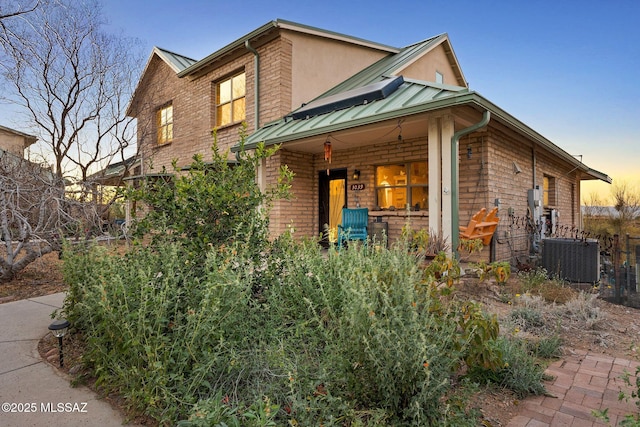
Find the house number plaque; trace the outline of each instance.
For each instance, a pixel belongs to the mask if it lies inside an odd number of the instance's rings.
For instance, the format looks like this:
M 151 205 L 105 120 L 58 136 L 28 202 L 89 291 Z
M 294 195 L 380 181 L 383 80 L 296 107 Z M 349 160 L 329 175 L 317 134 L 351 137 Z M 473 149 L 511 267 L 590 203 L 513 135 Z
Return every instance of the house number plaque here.
M 365 184 L 361 183 L 357 183 L 359 184 L 351 184 L 350 186 L 350 190 L 353 191 L 361 191 L 365 189 Z

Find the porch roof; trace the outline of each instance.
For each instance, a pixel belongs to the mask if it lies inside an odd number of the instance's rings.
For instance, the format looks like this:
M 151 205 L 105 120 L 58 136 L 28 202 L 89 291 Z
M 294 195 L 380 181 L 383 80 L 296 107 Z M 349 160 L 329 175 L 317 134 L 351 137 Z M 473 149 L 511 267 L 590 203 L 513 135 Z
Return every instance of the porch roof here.
M 611 183 L 611 179 L 608 175 L 592 169 L 519 120 L 478 93 L 467 88 L 409 79 L 405 79 L 404 83 L 396 90 L 385 98 L 363 104 L 356 105 L 307 118 L 294 119 L 291 114 L 277 121 L 267 124 L 247 138 L 242 147 L 240 143 L 232 147 L 232 151 L 255 148 L 261 142 L 267 146 L 303 140 L 307 138 L 319 137 L 346 130 L 392 120 L 399 120 L 409 116 L 440 110 L 469 107 L 482 111 L 490 111 L 492 120 L 497 120 L 541 146 L 582 172 L 581 180 L 600 180 Z

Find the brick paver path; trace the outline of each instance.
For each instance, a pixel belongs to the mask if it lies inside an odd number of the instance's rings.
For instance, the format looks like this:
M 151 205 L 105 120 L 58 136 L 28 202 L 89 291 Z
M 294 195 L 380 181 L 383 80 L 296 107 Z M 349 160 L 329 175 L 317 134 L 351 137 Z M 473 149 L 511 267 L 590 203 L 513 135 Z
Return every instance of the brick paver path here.
M 516 417 L 510 421 L 507 427 L 578 426 L 615 426 L 628 414 L 635 414 L 639 411 L 631 398 L 628 402 L 617 399 L 621 390 L 630 395 L 632 388 L 626 386 L 620 377 L 626 369 L 631 375 L 631 383 L 635 385 L 635 371 L 640 362 L 627 360 L 599 354 L 590 353 L 586 351 L 574 350 L 571 355 L 550 365 L 546 372 L 554 378 L 545 384 L 550 396 L 538 396 L 525 399 Z M 608 408 L 609 425 L 591 415 L 593 410 L 603 410 Z

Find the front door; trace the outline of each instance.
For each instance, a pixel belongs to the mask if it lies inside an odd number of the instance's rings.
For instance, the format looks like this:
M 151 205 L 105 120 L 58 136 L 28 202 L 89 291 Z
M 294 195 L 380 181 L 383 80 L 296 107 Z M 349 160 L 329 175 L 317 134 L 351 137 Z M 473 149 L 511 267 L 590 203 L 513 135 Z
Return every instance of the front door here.
M 347 169 L 337 169 L 328 171 L 324 170 L 319 173 L 319 231 L 322 236 L 322 244 L 326 246 L 337 241 L 337 228 L 342 219 L 342 208 L 346 207 L 347 201 L 346 183 L 347 177 Z

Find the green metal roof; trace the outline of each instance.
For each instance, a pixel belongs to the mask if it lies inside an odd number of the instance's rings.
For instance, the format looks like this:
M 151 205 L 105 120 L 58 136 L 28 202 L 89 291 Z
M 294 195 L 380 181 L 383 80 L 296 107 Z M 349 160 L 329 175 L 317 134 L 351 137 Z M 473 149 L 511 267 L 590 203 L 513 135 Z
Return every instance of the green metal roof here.
M 467 105 L 491 112 L 492 120 L 497 120 L 529 138 L 586 174 L 589 179 L 596 179 L 611 183 L 611 178 L 605 174 L 590 168 L 537 132 L 479 94 L 466 88 L 412 80 L 406 80 L 397 90 L 385 98 L 370 103 L 358 105 L 305 119 L 294 120 L 289 116 L 266 125 L 248 137 L 244 145 L 244 149 L 251 149 L 261 142 L 268 146 L 328 134 L 339 131 L 422 113 Z M 239 144 L 232 148 L 232 151 L 239 151 Z
M 465 88 L 434 83 L 420 82 L 408 80 L 390 95 L 383 99 L 311 117 L 307 119 L 294 120 L 289 116 L 265 126 L 248 137 L 245 143 L 245 148 L 254 148 L 258 142 L 264 142 L 268 145 L 276 144 L 373 123 L 405 115 L 406 111 L 424 106 L 434 105 L 458 94 L 470 92 Z M 238 150 L 237 144 L 234 149 Z
M 306 118 L 296 119 L 289 115 L 277 121 L 267 124 L 245 139 L 244 149 L 251 149 L 261 142 L 268 146 L 328 134 L 339 131 L 441 109 L 457 107 L 465 105 L 474 107 L 479 110 L 490 111 L 492 120 L 498 120 L 529 138 L 583 172 L 589 179 L 596 179 L 611 183 L 611 178 L 604 174 L 588 167 L 537 132 L 479 94 L 465 87 L 448 85 L 409 79 L 405 79 L 404 83 L 392 93 L 382 99 L 347 107 Z M 311 102 L 316 102 L 397 76 L 405 66 L 428 50 L 444 42 L 448 43 L 448 35 L 445 33 L 409 46 L 385 57 L 329 90 Z M 448 53 L 458 65 L 452 49 Z M 239 151 L 240 145 L 233 146 L 231 151 Z M 461 79 L 466 80 L 459 69 Z

